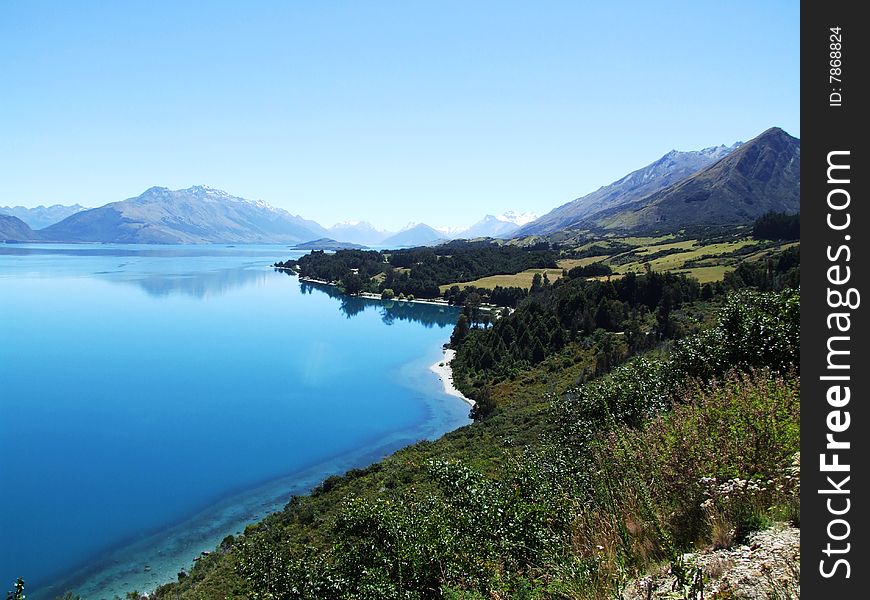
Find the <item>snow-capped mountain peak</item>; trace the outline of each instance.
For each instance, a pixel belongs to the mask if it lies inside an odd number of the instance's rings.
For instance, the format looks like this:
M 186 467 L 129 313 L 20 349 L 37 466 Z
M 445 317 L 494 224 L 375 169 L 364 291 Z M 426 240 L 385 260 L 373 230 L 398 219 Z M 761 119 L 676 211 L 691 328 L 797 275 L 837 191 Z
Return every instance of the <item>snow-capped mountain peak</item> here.
M 465 227 L 443 226 L 436 226 L 432 228 L 447 238 L 451 238 L 454 237 L 466 229 Z
M 518 213 L 514 211 L 507 211 L 497 216 L 488 215 L 467 229 L 458 234 L 458 236 L 467 239 L 481 237 L 486 237 L 503 238 L 508 237 L 514 232 L 522 226 L 536 219 L 538 216 L 530 212 Z
M 533 221 L 539 217 L 536 214 L 531 212 L 523 212 L 521 213 L 513 211 L 507 211 L 495 217 L 495 218 L 501 221 L 512 223 L 518 226 L 521 226 Z

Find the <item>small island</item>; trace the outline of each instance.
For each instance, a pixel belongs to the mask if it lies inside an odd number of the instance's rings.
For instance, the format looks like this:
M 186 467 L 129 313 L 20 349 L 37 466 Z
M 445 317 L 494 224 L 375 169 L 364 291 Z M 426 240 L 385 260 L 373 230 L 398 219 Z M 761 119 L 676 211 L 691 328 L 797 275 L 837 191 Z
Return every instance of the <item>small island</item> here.
M 342 242 L 329 238 L 320 238 L 311 241 L 300 243 L 291 248 L 295 250 L 314 250 L 327 251 L 350 250 L 364 250 L 368 247 L 360 244 L 346 242 Z

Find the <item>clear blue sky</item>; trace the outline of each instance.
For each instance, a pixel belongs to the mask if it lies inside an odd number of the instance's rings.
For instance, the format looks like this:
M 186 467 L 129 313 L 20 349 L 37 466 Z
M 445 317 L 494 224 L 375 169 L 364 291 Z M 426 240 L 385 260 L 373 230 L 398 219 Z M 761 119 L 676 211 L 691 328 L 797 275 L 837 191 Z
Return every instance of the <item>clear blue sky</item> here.
M 248 198 L 265 200 L 328 226 L 341 219 L 364 219 L 392 229 L 414 220 L 436 225 L 467 225 L 485 215 L 511 209 L 544 213 L 650 162 L 671 149 L 685 150 L 749 139 L 774 124 L 799 137 L 799 3 L 794 1 L 661 2 L 436 1 L 114 2 L 7 0 L 0 2 L 0 204 L 76 203 L 92 206 L 131 197 L 154 185 L 180 188 L 202 183 Z

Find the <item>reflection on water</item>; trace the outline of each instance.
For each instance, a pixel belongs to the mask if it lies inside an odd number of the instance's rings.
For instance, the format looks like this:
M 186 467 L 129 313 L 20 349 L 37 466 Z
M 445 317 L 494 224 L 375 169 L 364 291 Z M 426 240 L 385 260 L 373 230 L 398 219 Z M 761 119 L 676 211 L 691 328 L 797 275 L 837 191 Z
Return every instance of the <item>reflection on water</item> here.
M 235 268 L 210 271 L 168 275 L 152 274 L 139 279 L 126 279 L 121 281 L 138 285 L 151 296 L 158 297 L 164 297 L 173 294 L 184 294 L 200 299 L 221 295 L 233 289 L 256 283 L 263 283 L 268 273 L 261 269 Z
M 347 318 L 351 318 L 363 312 L 369 308 L 381 311 L 381 319 L 387 325 L 391 325 L 396 321 L 405 321 L 419 323 L 428 328 L 435 326 L 442 327 L 449 327 L 455 324 L 459 311 L 456 307 L 392 300 L 388 301 L 370 298 L 351 296 L 346 296 L 340 293 L 335 286 L 310 282 L 300 282 L 300 289 L 303 294 L 309 294 L 316 290 L 340 301 L 339 309 Z M 282 271 L 291 276 L 296 276 L 289 271 Z
M 286 501 L 289 494 L 307 490 L 320 478 L 347 468 L 364 466 L 400 445 L 433 438 L 468 422 L 468 406 L 446 393 L 429 366 L 441 358 L 440 346 L 448 339 L 456 308 L 340 297 L 332 287 L 305 285 L 272 271 L 271 263 L 289 254 L 285 247 L 50 245 L 0 245 L 0 422 L 15 424 L 15 434 L 0 437 L 0 490 L 15 489 L 15 494 L 0 494 L 0 538 L 16 544 L 0 544 L 0 582 L 25 576 L 33 599 L 53 598 L 73 586 L 60 581 L 70 574 L 83 598 L 110 598 L 138 587 L 150 589 L 191 565 L 192 558 Z
M 91 244 L 0 244 L 0 256 L 23 256 L 46 255 L 89 257 L 144 257 L 155 258 L 227 257 L 275 255 L 278 251 L 286 253 L 286 249 L 263 246 L 217 246 L 195 245 L 175 246 Z
M 262 283 L 269 274 L 266 268 L 274 261 L 274 257 L 287 252 L 283 246 L 161 246 L 82 244 L 0 244 L 0 276 L 94 277 L 105 281 L 137 286 L 154 298 L 165 298 L 172 295 L 184 295 L 199 299 L 220 296 L 232 290 Z

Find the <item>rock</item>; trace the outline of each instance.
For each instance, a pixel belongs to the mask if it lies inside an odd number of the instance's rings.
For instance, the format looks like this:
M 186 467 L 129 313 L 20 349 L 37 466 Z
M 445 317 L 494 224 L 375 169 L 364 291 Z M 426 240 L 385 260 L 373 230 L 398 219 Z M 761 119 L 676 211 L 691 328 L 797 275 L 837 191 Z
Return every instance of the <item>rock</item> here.
M 748 544 L 729 548 L 691 553 L 684 555 L 685 564 L 691 568 L 700 568 L 704 574 L 704 597 L 742 598 L 760 600 L 772 597 L 800 598 L 799 572 L 800 566 L 800 530 L 787 524 L 780 523 L 769 529 L 752 533 L 749 538 Z M 651 598 L 668 598 L 680 586 L 667 568 L 660 568 L 645 577 L 629 582 L 622 596 L 622 600 L 647 600 Z

